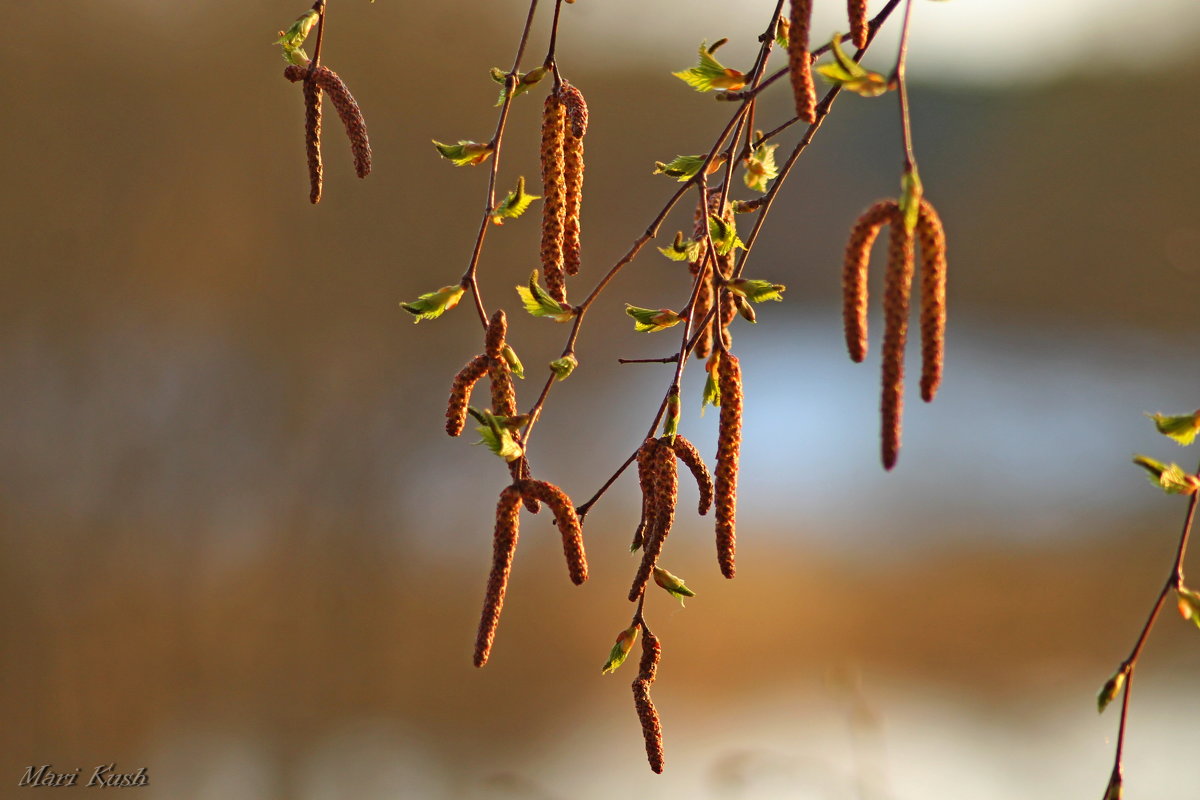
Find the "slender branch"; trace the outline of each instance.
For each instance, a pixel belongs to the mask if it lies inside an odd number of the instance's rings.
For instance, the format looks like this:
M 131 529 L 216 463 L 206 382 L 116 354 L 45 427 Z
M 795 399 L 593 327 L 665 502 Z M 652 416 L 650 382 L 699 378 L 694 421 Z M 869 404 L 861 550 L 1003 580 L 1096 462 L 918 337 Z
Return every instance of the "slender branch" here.
M 326 0 L 316 0 L 311 8 L 318 13 L 318 19 L 316 37 L 316 43 L 314 49 L 314 54 L 309 65 L 309 73 L 310 75 L 320 64 L 324 34 L 324 29 L 326 14 Z
M 543 62 L 544 67 L 552 69 L 554 77 L 554 84 L 556 89 L 561 86 L 562 81 L 556 60 L 556 48 L 562 0 L 555 0 L 555 5 L 547 53 Z
M 913 152 L 906 77 L 906 62 L 912 6 L 911 0 L 906 0 L 906 4 L 896 62 L 889 84 L 898 89 L 899 109 L 901 118 L 902 140 L 905 153 L 904 167 L 905 173 L 912 173 L 916 167 L 916 161 Z

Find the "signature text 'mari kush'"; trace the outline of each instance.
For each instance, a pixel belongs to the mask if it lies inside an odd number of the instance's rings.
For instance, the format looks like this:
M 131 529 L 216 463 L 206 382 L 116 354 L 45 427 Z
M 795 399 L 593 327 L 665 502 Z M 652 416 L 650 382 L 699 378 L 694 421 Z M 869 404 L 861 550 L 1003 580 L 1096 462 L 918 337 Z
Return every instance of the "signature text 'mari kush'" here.
M 142 767 L 132 772 L 118 772 L 115 762 L 95 766 L 86 784 L 78 782 L 83 774 L 81 766 L 66 772 L 55 772 L 51 763 L 38 766 L 28 766 L 17 787 L 67 787 L 74 786 L 97 787 L 134 787 L 147 786 L 149 782 L 148 768 Z

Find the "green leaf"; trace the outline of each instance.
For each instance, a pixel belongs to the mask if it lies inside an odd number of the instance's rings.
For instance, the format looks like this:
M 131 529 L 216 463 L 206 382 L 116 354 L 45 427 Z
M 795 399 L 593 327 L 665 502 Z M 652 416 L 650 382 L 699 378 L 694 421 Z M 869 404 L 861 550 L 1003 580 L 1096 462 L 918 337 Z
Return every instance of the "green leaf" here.
M 626 304 L 626 314 L 635 320 L 635 331 L 640 332 L 657 332 L 671 327 L 681 322 L 683 318 L 670 309 L 649 309 Z
M 689 239 L 684 239 L 683 232 L 678 232 L 671 246 L 658 248 L 659 252 L 671 260 L 692 262 L 698 260 L 700 249 L 700 243 Z
M 516 441 L 513 434 L 513 427 L 509 425 L 509 419 L 505 417 L 496 415 L 489 410 L 478 411 L 473 408 L 468 408 L 469 414 L 482 424 L 476 429 L 482 438 L 480 444 L 486 445 L 489 450 L 503 459 L 507 462 L 515 461 L 523 455 L 523 449 Z
M 576 310 L 568 304 L 560 303 L 548 294 L 538 283 L 538 271 L 533 269 L 528 286 L 517 286 L 516 289 L 527 312 L 536 317 L 546 317 L 558 322 L 566 322 L 573 318 Z
M 1185 620 L 1189 620 L 1200 629 L 1200 594 L 1181 585 L 1177 590 L 1179 611 Z
M 738 236 L 735 223 L 727 223 L 717 215 L 709 215 L 709 233 L 717 250 L 718 254 L 724 256 L 736 249 L 745 249 L 745 245 Z
M 743 176 L 745 185 L 752 190 L 764 193 L 768 190 L 767 185 L 769 181 L 775 179 L 779 174 L 775 159 L 774 152 L 777 148 L 778 144 L 761 144 L 754 151 L 751 156 L 744 161 L 745 172 Z
M 517 356 L 514 349 L 506 343 L 501 352 L 502 355 L 509 367 L 511 374 L 517 378 L 523 380 L 525 376 L 523 365 Z
M 916 167 L 914 164 L 910 169 L 906 170 L 902 177 L 901 196 L 899 200 L 899 207 L 902 213 L 906 230 L 910 233 L 914 232 L 919 216 L 920 207 L 923 196 L 923 187 Z
M 703 155 L 678 155 L 669 162 L 655 162 L 655 169 L 652 174 L 662 174 L 676 178 L 678 182 L 685 182 L 695 176 L 703 166 L 707 156 Z M 722 153 L 714 157 L 706 170 L 706 174 L 710 174 L 720 168 L 727 160 L 726 154 Z
M 570 376 L 579 363 L 577 359 L 574 355 L 568 355 L 549 362 L 549 366 L 555 376 L 556 380 L 561 381 Z
M 682 80 L 697 91 L 706 92 L 719 89 L 735 91 L 744 87 L 746 83 L 746 75 L 737 70 L 727 68 L 712 55 L 712 51 L 719 43 L 711 49 L 707 47 L 707 42 L 702 42 L 699 48 L 699 62 L 697 66 L 684 71 L 671 73 L 672 75 Z
M 286 31 L 281 31 L 277 42 L 283 49 L 283 57 L 287 62 L 301 66 L 306 66 L 309 62 L 309 58 L 302 48 L 303 43 L 320 18 L 318 12 L 311 10 L 300 16 Z
M 1193 494 L 1200 486 L 1200 479 L 1193 475 L 1187 473 L 1177 464 L 1172 463 L 1168 465 L 1143 455 L 1136 455 L 1132 462 L 1148 471 L 1151 482 L 1168 494 Z
M 789 44 L 790 24 L 790 20 L 783 16 L 780 16 L 775 31 L 775 43 L 782 48 L 787 48 Z
M 435 319 L 458 304 L 465 292 L 465 288 L 459 284 L 446 286 L 434 292 L 423 294 L 415 301 L 400 304 L 401 308 L 415 317 L 414 323 L 427 319 Z
M 693 591 L 686 586 L 684 580 L 674 575 L 666 570 L 656 566 L 653 570 L 653 574 L 655 583 L 681 602 L 679 603 L 683 606 L 685 597 L 695 597 L 696 595 Z
M 717 373 L 717 366 L 719 362 L 719 353 L 713 352 L 706 363 L 705 368 L 707 375 L 703 390 L 701 411 L 702 415 L 707 405 L 719 407 L 721 403 L 719 383 Z
M 518 178 L 517 184 L 497 206 L 491 213 L 494 223 L 502 225 L 505 218 L 517 218 L 525 212 L 534 200 L 541 197 L 525 193 L 525 180 L 523 176 Z
M 467 140 L 461 140 L 455 144 L 447 144 L 432 140 L 435 146 L 442 157 L 453 162 L 455 166 L 474 165 L 480 164 L 492 155 L 493 150 L 490 145 Z
M 681 405 L 679 396 L 677 392 L 674 392 L 669 395 L 666 405 L 663 426 L 663 436 L 673 442 L 675 435 L 677 434 L 681 415 Z
M 613 672 L 621 666 L 627 658 L 637 638 L 638 632 L 638 625 L 634 625 L 619 634 L 602 669 L 602 674 L 608 674 Z
M 548 71 L 545 67 L 538 67 L 528 73 L 515 73 L 518 80 L 513 95 L 514 99 L 528 91 L 546 75 Z M 500 94 L 495 106 L 501 106 L 505 101 L 507 82 L 507 73 L 498 68 L 493 67 L 490 72 L 492 79 L 501 85 Z
M 782 293 L 786 290 L 786 286 L 781 284 L 774 284 L 767 281 L 742 278 L 726 282 L 724 285 L 734 293 L 754 303 L 758 303 L 766 301 L 782 301 Z
M 1189 445 L 1193 443 L 1200 428 L 1200 409 L 1191 414 L 1180 415 L 1146 414 L 1146 416 L 1153 420 L 1159 433 L 1169 437 L 1181 445 Z
M 1103 713 L 1109 704 L 1118 696 L 1125 684 L 1128 675 L 1127 668 L 1123 667 L 1110 677 L 1101 690 L 1097 699 L 1099 712 Z
M 831 41 L 831 49 L 835 59 L 834 63 L 817 66 L 817 71 L 831 84 L 840 86 L 865 97 L 876 97 L 888 91 L 888 81 L 883 75 L 867 70 L 844 53 L 840 46 L 841 36 L 836 34 Z

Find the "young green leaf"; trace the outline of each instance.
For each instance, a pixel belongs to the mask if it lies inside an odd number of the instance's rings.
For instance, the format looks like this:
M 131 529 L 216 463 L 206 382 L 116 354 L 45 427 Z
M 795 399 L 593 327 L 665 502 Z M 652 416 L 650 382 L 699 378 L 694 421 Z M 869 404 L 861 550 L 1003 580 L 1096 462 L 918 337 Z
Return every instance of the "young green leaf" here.
M 523 365 L 512 347 L 506 344 L 502 350 L 501 354 L 505 360 L 509 367 L 511 374 L 515 377 L 523 380 L 525 376 Z
M 757 303 L 768 301 L 782 301 L 782 293 L 786 290 L 786 286 L 781 284 L 774 284 L 767 281 L 742 278 L 726 282 L 724 285 L 734 293 L 752 302 Z
M 572 355 L 568 355 L 549 362 L 550 368 L 554 374 L 556 380 L 561 381 L 569 377 L 578 365 L 578 361 L 576 357 Z
M 923 195 L 923 188 L 917 168 L 913 165 L 910 169 L 906 170 L 902 177 L 901 196 L 899 200 L 899 208 L 902 213 L 906 230 L 910 233 L 915 229 L 919 215 L 920 208 Z
M 668 437 L 672 443 L 678 431 L 681 414 L 681 404 L 679 394 L 674 392 L 668 396 L 664 415 L 663 430 L 663 436 Z
M 685 585 L 684 580 L 674 575 L 666 570 L 656 566 L 653 570 L 653 575 L 655 583 L 681 602 L 679 603 L 683 606 L 685 597 L 696 597 L 695 593 Z
M 684 71 L 671 73 L 699 92 L 706 92 L 714 90 L 727 90 L 734 91 L 742 89 L 746 83 L 746 75 L 740 71 L 724 67 L 712 54 L 712 49 L 707 47 L 707 42 L 702 42 L 699 48 L 699 62 L 697 66 Z
M 778 177 L 778 168 L 775 161 L 774 152 L 779 145 L 773 144 L 760 144 L 744 162 L 745 170 L 743 177 L 745 185 L 752 190 L 765 193 L 767 189 L 768 182 Z
M 465 292 L 465 288 L 459 284 L 446 286 L 434 292 L 423 294 L 415 301 L 400 304 L 401 308 L 415 317 L 414 323 L 427 319 L 435 319 L 456 306 Z
M 282 47 L 284 59 L 290 63 L 300 66 L 306 66 L 309 62 L 309 58 L 302 48 L 303 43 L 320 18 L 318 12 L 311 10 L 300 16 L 286 31 L 279 32 L 278 44 Z
M 544 67 L 538 67 L 528 73 L 515 73 L 518 80 L 513 95 L 514 99 L 529 90 L 535 85 L 547 74 L 548 70 Z M 503 105 L 506 95 L 507 73 L 498 68 L 493 67 L 490 72 L 492 79 L 501 85 L 500 94 L 495 106 Z
M 685 182 L 695 176 L 704 164 L 707 156 L 701 155 L 678 155 L 669 162 L 655 162 L 655 169 L 652 174 L 662 174 L 676 178 L 678 182 Z M 706 170 L 706 174 L 711 174 L 721 167 L 727 160 L 727 156 L 723 153 L 713 158 Z
M 780 15 L 775 32 L 775 43 L 780 47 L 786 49 L 789 43 L 790 25 L 790 20 L 786 17 Z
M 442 157 L 453 162 L 455 166 L 474 165 L 480 164 L 492 155 L 493 150 L 490 145 L 467 140 L 461 140 L 455 144 L 446 144 L 433 140 L 434 145 Z
M 626 304 L 626 314 L 635 320 L 635 331 L 640 332 L 657 332 L 671 327 L 681 322 L 683 318 L 670 309 L 649 309 Z
M 634 625 L 619 634 L 602 669 L 602 674 L 612 673 L 622 665 L 628 656 L 637 638 L 638 632 L 638 626 Z
M 689 262 L 696 261 L 699 255 L 700 243 L 689 239 L 684 239 L 683 232 L 678 232 L 671 246 L 658 248 L 659 252 L 673 261 L 685 261 Z
M 528 286 L 517 286 L 516 289 L 527 312 L 533 316 L 549 318 L 557 322 L 566 322 L 573 318 L 576 310 L 568 304 L 559 302 L 549 295 L 540 285 L 538 281 L 538 272 L 535 268 L 532 272 Z
M 1178 609 L 1185 620 L 1190 620 L 1200 629 L 1200 594 L 1183 586 L 1177 587 L 1178 603 Z
M 1146 416 L 1153 420 L 1158 432 L 1171 438 L 1181 445 L 1189 445 L 1193 443 L 1200 428 L 1200 409 L 1191 414 L 1180 415 L 1146 414 Z
M 1109 704 L 1118 696 L 1125 684 L 1128 675 L 1127 668 L 1123 667 L 1110 677 L 1101 690 L 1097 699 L 1099 712 L 1102 714 Z
M 513 429 L 508 423 L 509 419 L 505 417 L 495 415 L 489 410 L 478 411 L 470 407 L 468 411 L 481 425 L 475 429 L 482 437 L 480 444 L 484 444 L 492 452 L 508 462 L 515 461 L 523 455 L 523 450 L 514 438 Z
M 1200 479 L 1193 475 L 1187 473 L 1177 464 L 1172 463 L 1168 465 L 1143 455 L 1138 455 L 1133 458 L 1133 463 L 1148 471 L 1150 481 L 1168 494 L 1193 494 L 1200 486 Z
M 518 178 L 516 185 L 497 206 L 491 213 L 494 224 L 502 224 L 505 218 L 517 218 L 525 212 L 534 200 L 541 197 L 525 193 L 525 180 L 523 176 Z
M 867 70 L 844 53 L 840 46 L 841 36 L 836 34 L 831 41 L 831 49 L 835 59 L 834 63 L 817 66 L 817 71 L 830 83 L 844 88 L 865 97 L 874 97 L 885 93 L 889 88 L 887 79 L 881 74 Z
M 714 351 L 706 363 L 705 368 L 707 374 L 705 384 L 703 389 L 701 415 L 708 404 L 718 408 L 721 403 L 719 383 L 717 373 L 717 367 L 719 360 L 719 353 Z
M 738 236 L 735 223 L 727 223 L 717 215 L 709 215 L 709 232 L 718 253 L 723 256 L 728 254 L 735 249 L 745 249 L 745 245 Z

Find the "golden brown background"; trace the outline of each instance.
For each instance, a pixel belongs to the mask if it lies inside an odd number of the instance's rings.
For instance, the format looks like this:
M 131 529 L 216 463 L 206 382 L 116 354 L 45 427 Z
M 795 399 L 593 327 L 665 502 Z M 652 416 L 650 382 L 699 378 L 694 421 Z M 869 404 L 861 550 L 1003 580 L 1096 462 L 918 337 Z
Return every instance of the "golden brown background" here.
M 437 160 L 429 139 L 487 138 L 495 121 L 488 67 L 509 64 L 524 4 L 335 4 L 324 59 L 349 82 L 369 120 L 377 171 L 357 182 L 332 108 L 326 116 L 327 195 L 319 208 L 308 206 L 299 88 L 286 82 L 271 38 L 302 6 L 216 3 L 20 3 L 6 7 L 0 154 L 0 796 L 28 797 L 16 784 L 28 765 L 149 767 L 153 799 L 598 798 L 647 794 L 715 798 L 1056 798 L 1100 796 L 1117 717 L 1095 715 L 1094 694 L 1127 649 L 1169 563 L 1183 502 L 1158 496 L 1127 463 L 1132 451 L 1194 461 L 1154 434 L 1141 411 L 1185 411 L 1200 403 L 1196 373 L 1200 95 L 1194 57 L 1130 75 L 1097 56 L 1086 69 L 1028 86 L 913 86 L 915 130 L 925 185 L 950 230 L 951 326 L 944 394 L 929 408 L 910 400 L 905 451 L 894 475 L 876 466 L 877 365 L 846 362 L 836 317 L 840 250 L 851 219 L 873 199 L 895 192 L 899 164 L 893 101 L 844 98 L 787 185 L 749 271 L 788 284 L 787 300 L 736 331 L 748 388 L 738 580 L 721 581 L 711 551 L 711 521 L 682 513 L 666 562 L 700 594 L 684 611 L 653 595 L 649 613 L 666 651 L 654 694 L 665 722 L 668 772 L 647 771 L 625 672 L 601 678 L 598 667 L 627 618 L 628 540 L 638 500 L 624 479 L 586 520 L 593 580 L 572 588 L 547 519 L 528 517 L 492 664 L 477 672 L 469 657 L 490 551 L 490 509 L 507 476 L 495 458 L 440 433 L 444 394 L 452 373 L 479 348 L 469 308 L 415 327 L 395 305 L 459 277 L 476 227 L 486 174 Z M 705 149 L 729 112 L 572 23 L 567 8 L 560 64 L 590 102 L 583 290 L 622 253 L 675 187 L 649 170 L 654 160 Z M 615 356 L 662 356 L 675 340 L 634 335 L 620 304 L 678 305 L 685 279 L 650 249 L 615 283 L 584 326 L 577 374 L 555 388 L 532 448 L 535 468 L 582 501 L 639 441 L 669 379 L 668 367 L 615 365 Z M 1200 794 L 1192 733 L 1200 710 L 1198 633 L 1169 613 L 1151 640 L 1134 695 L 1127 774 L 1132 797 Z M 517 308 L 511 288 L 532 268 L 537 222 L 525 219 L 491 231 L 481 269 L 486 301 Z M 520 316 L 511 335 L 533 377 L 521 389 L 527 405 L 566 331 Z M 537 99 L 517 100 L 500 182 L 535 173 Z M 698 417 L 699 369 L 690 370 L 683 430 L 711 453 L 715 415 Z M 696 45 L 662 32 L 661 47 L 687 66 Z M 600 44 L 611 58 L 575 71 L 570 53 Z M 760 118 L 781 119 L 789 103 L 770 94 Z M 535 61 L 546 46 L 543 23 L 530 46 Z M 731 64 L 753 46 L 741 40 L 728 48 Z M 684 207 L 665 232 L 691 223 Z

